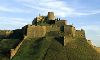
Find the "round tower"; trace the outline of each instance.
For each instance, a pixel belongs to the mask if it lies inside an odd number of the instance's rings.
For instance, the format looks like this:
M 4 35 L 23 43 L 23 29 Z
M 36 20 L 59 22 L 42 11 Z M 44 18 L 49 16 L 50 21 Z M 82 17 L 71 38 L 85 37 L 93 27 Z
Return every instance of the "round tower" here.
M 48 12 L 48 20 L 55 20 L 54 12 Z

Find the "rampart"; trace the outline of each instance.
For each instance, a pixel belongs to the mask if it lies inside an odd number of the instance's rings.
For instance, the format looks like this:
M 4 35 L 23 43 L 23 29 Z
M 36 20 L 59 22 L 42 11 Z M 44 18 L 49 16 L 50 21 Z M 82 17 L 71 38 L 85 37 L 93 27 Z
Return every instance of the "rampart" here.
M 91 40 L 87 40 L 87 41 L 91 46 L 92 44 Z
M 26 35 L 23 40 L 15 47 L 17 48 L 11 49 L 10 54 L 10 59 L 11 59 L 15 56 L 18 51 L 20 47 L 24 41 L 26 37 Z
M 37 25 L 38 26 L 32 25 L 25 25 L 27 26 L 23 27 L 23 31 L 25 32 L 23 32 L 25 36 L 30 37 L 28 38 L 37 37 L 44 37 L 45 36 L 47 32 L 54 31 L 60 31 L 60 27 L 59 27 L 56 25 L 45 26 L 41 26 Z
M 27 34 L 26 32 L 27 37 L 31 38 L 32 37 L 41 37 L 45 36 L 46 32 L 46 26 L 39 26 L 31 25 L 27 25 L 27 31 L 26 29 Z
M 84 38 L 85 38 L 85 32 L 82 28 L 81 30 L 76 30 L 75 35 L 75 37 Z
M 58 20 L 60 21 L 56 21 L 55 24 L 56 25 L 60 27 L 61 26 L 67 25 L 66 20 Z

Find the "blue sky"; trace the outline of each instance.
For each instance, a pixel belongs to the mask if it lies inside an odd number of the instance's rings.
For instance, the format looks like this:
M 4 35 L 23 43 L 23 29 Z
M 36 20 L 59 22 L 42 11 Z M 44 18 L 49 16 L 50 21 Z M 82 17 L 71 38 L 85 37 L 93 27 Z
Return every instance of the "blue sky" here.
M 72 24 L 77 28 L 75 29 L 79 29 L 83 28 L 86 32 L 86 35 L 87 39 L 92 40 L 93 44 L 95 44 L 95 45 L 100 47 L 100 26 L 99 28 L 100 24 L 100 0 L 0 0 L 0 29 L 3 30 L 8 29 L 6 30 L 18 29 L 22 27 L 27 24 L 31 24 L 32 21 L 35 17 L 39 15 L 39 13 L 42 15 L 47 15 L 48 10 L 49 11 L 54 11 L 56 16 L 67 20 L 68 24 Z

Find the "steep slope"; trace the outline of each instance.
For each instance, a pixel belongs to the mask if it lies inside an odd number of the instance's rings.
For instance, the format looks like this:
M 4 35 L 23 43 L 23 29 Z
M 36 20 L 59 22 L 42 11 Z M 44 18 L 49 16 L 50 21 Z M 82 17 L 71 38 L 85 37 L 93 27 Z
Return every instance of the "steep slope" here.
M 50 46 L 44 59 L 45 60 L 100 60 L 100 54 L 95 51 L 91 46 L 91 45 L 88 44 L 85 39 L 77 39 L 68 43 L 67 44 L 65 47 L 60 44 L 57 40 L 54 40 Z
M 100 54 L 96 52 L 94 48 L 90 45 L 89 45 L 85 39 L 76 38 L 75 40 L 68 43 L 66 44 L 68 45 L 64 46 L 56 39 L 54 38 L 56 37 L 46 37 L 42 38 L 37 38 L 39 39 L 35 38 L 31 39 L 26 39 L 25 42 L 24 42 L 16 55 L 12 60 L 100 60 Z
M 50 43 L 52 39 L 52 37 L 47 37 L 45 38 L 39 38 L 27 39 L 24 41 L 18 52 L 14 58 L 11 60 L 42 60 L 48 48 L 51 43 Z M 48 39 L 48 40 L 47 41 L 47 39 Z

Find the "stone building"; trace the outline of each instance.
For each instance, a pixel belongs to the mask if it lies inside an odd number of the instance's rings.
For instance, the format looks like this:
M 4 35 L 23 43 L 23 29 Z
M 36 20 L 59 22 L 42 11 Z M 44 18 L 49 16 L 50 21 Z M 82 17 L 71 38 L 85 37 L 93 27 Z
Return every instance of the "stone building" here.
M 10 31 L 0 31 L 1 33 L 0 34 L 0 38 L 4 38 L 5 37 L 6 38 L 10 36 L 10 37 L 13 36 L 11 37 L 19 36 L 23 36 L 21 37 L 27 36 L 28 38 L 43 37 L 49 32 L 53 32 L 51 31 L 56 32 L 60 32 L 58 33 L 63 32 L 64 34 L 63 35 L 64 41 L 63 40 L 64 44 L 63 45 L 67 44 L 65 42 L 65 41 L 69 39 L 69 41 L 74 39 L 74 37 L 83 38 L 85 38 L 85 31 L 83 29 L 79 30 L 76 30 L 74 26 L 72 25 L 68 25 L 66 20 L 62 20 L 62 19 L 55 18 L 54 12 L 48 12 L 47 16 L 39 16 L 35 18 L 34 19 L 32 22 L 32 24 L 29 24 L 23 27 L 21 28 L 23 29 L 19 29 Z M 20 35 L 17 34 L 18 32 L 19 34 Z
M 32 24 L 24 26 L 23 29 L 25 33 L 24 36 L 25 34 L 28 38 L 32 38 L 35 37 L 33 38 L 38 37 L 43 37 L 49 32 L 55 31 L 56 32 L 63 32 L 64 34 L 63 35 L 64 41 L 63 42 L 64 44 L 62 45 L 66 45 L 66 39 L 67 41 L 67 42 L 74 39 L 74 37 L 81 38 L 85 38 L 85 31 L 83 29 L 79 30 L 76 30 L 74 26 L 72 25 L 68 25 L 66 21 L 67 20 L 63 20 L 61 19 L 55 18 L 55 16 L 53 12 L 48 12 L 47 16 L 39 16 L 35 18 L 34 19 L 32 22 Z

